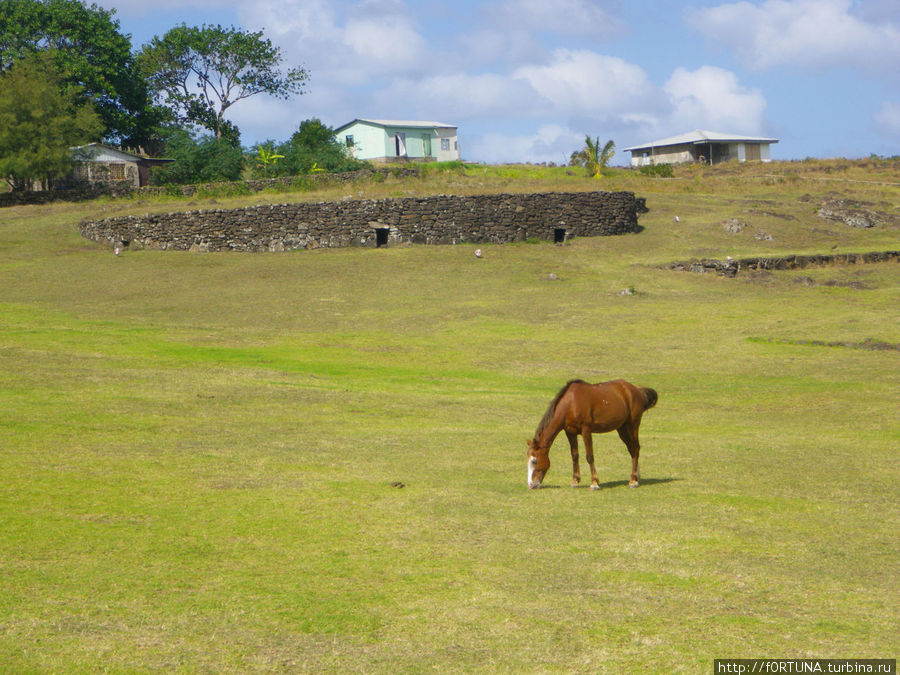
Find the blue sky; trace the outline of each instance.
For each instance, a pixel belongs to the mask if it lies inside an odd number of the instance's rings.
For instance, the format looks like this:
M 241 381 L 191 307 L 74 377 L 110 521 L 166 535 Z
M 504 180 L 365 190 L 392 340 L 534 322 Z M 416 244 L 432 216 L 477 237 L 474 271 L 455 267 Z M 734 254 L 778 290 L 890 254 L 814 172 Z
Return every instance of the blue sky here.
M 317 117 L 333 128 L 357 118 L 441 121 L 459 126 L 461 149 L 465 160 L 491 162 L 565 162 L 587 135 L 614 140 L 618 149 L 696 129 L 778 138 L 772 158 L 900 156 L 900 0 L 696 0 L 684 2 L 657 0 L 159 0 L 99 0 L 96 4 L 114 10 L 122 31 L 131 35 L 135 49 L 176 25 L 218 24 L 262 32 L 281 48 L 286 64 L 305 66 L 311 74 L 307 93 L 287 102 L 260 95 L 237 103 L 228 117 L 240 127 L 244 146 L 269 139 L 285 141 L 305 118 Z M 612 163 L 627 164 L 629 156 L 620 150 Z

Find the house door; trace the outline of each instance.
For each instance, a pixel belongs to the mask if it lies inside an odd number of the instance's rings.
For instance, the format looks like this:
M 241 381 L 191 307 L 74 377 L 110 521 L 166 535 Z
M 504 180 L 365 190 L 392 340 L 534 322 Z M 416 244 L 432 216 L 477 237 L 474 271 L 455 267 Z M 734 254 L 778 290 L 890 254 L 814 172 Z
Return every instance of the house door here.
M 761 157 L 760 148 L 760 144 L 745 144 L 745 157 L 747 161 L 759 161 Z
M 395 133 L 395 137 L 396 157 L 404 157 L 407 155 L 406 146 L 406 137 L 405 133 Z
M 423 147 L 423 156 L 428 158 L 432 156 L 432 145 L 431 140 L 432 140 L 430 135 L 423 135 L 422 139 Z

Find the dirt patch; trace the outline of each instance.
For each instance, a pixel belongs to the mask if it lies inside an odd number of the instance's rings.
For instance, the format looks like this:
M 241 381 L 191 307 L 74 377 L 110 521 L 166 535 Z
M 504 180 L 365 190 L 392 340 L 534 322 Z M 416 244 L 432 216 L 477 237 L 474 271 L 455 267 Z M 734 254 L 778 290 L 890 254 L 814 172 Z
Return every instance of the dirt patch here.
M 801 284 L 808 287 L 817 286 L 848 288 L 856 290 L 871 290 L 873 287 L 861 281 L 850 281 L 834 279 L 829 279 L 823 282 L 818 282 L 807 275 L 802 277 L 798 277 L 793 280 L 795 284 Z
M 780 213 L 772 211 L 766 211 L 754 209 L 748 209 L 746 213 L 765 217 L 774 218 L 791 221 L 796 221 L 797 217 L 793 215 L 789 214 Z
M 755 338 L 747 338 L 751 341 L 772 344 L 807 346 L 834 347 L 880 351 L 900 351 L 900 344 L 881 341 L 876 340 L 872 338 L 867 338 L 861 342 L 839 341 L 805 340 L 753 337 Z

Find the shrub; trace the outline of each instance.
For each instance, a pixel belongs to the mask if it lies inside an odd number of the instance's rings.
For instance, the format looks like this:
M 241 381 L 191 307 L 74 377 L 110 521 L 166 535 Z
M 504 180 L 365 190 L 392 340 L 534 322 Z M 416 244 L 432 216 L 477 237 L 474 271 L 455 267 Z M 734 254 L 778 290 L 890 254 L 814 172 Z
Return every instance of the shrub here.
M 288 176 L 324 172 L 332 173 L 352 171 L 371 167 L 369 163 L 354 159 L 346 147 L 335 141 L 333 129 L 325 125 L 319 119 L 313 118 L 301 123 L 297 132 L 292 135 L 290 141 L 277 147 L 276 151 L 285 157 L 276 165 L 276 175 Z
M 648 165 L 644 165 L 639 168 L 639 172 L 644 175 L 658 177 L 670 178 L 674 176 L 674 171 L 671 164 L 652 164 Z
M 162 168 L 153 171 L 151 182 L 156 185 L 206 183 L 241 180 L 244 159 L 240 148 L 234 147 L 229 141 L 208 136 L 196 138 L 188 131 L 177 128 L 166 140 L 165 156 L 176 161 Z

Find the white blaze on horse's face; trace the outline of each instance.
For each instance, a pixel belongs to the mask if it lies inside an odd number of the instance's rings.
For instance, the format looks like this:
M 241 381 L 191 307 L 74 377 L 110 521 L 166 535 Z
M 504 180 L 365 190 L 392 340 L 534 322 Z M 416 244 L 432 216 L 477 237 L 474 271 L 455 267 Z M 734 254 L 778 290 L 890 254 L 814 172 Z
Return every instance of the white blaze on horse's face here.
M 527 462 L 527 476 L 528 474 L 527 483 L 529 488 L 533 488 L 534 486 L 533 480 L 534 472 L 537 461 L 536 457 L 529 455 Z
M 542 452 L 530 441 L 528 442 L 529 450 L 527 460 L 527 468 L 528 488 L 533 489 L 540 488 L 543 480 L 550 465 L 547 452 Z

